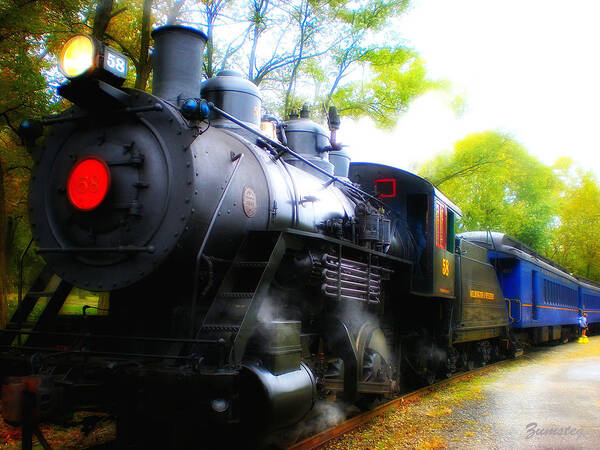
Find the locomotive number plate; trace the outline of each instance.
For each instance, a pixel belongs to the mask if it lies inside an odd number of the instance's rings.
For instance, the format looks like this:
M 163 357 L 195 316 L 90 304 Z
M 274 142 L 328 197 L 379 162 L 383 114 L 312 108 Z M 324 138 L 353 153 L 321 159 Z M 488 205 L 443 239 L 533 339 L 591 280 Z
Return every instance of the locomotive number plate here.
M 125 79 L 127 75 L 127 58 L 121 54 L 117 52 L 112 49 L 106 48 L 105 52 L 104 63 L 104 69 L 113 74 L 121 78 Z
M 255 191 L 250 187 L 246 186 L 243 191 L 242 198 L 242 204 L 244 212 L 248 218 L 252 217 L 256 214 L 257 210 L 257 199 Z
M 442 261 L 442 274 L 444 277 L 448 277 L 450 273 L 449 259 L 443 258 Z

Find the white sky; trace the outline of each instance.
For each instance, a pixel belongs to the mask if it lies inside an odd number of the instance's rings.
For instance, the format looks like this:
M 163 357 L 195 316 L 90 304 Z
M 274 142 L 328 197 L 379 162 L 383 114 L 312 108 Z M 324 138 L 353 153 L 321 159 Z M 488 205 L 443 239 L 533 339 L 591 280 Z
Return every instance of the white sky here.
M 359 123 L 343 122 L 339 133 L 341 142 L 347 144 L 353 160 L 379 162 L 407 169 L 441 151 L 451 149 L 454 142 L 473 132 L 491 129 L 509 133 L 531 153 L 547 164 L 553 164 L 558 156 L 568 156 L 600 176 L 600 25 L 600 0 L 559 1 L 555 0 L 414 0 L 414 7 L 398 21 L 400 34 L 426 59 L 429 77 L 449 80 L 457 91 L 465 96 L 467 103 L 465 113 L 458 118 L 447 105 L 448 100 L 441 93 L 431 92 L 416 100 L 392 132 L 377 131 L 367 119 Z

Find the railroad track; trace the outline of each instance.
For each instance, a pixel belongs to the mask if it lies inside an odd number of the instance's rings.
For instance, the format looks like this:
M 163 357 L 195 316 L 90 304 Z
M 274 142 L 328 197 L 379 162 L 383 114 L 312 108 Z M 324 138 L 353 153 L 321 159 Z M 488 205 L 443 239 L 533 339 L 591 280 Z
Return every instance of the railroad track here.
M 336 426 L 323 431 L 289 447 L 288 450 L 309 450 L 317 448 L 330 441 L 356 428 L 372 419 L 397 406 L 415 400 L 424 395 L 462 380 L 467 377 L 477 374 L 479 375 L 487 372 L 508 360 L 503 360 L 466 372 L 460 373 L 444 380 L 397 397 L 390 401 L 375 408 L 353 417 Z

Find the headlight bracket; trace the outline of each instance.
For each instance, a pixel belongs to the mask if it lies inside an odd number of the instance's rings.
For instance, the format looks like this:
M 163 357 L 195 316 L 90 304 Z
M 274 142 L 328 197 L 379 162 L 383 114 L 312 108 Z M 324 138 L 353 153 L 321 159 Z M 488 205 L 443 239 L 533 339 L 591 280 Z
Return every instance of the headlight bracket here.
M 112 86 L 104 81 L 92 78 L 80 78 L 72 80 L 58 88 L 58 94 L 84 109 L 91 110 L 99 110 L 103 111 L 108 110 L 121 109 L 131 104 L 131 96 L 127 93 L 116 87 Z

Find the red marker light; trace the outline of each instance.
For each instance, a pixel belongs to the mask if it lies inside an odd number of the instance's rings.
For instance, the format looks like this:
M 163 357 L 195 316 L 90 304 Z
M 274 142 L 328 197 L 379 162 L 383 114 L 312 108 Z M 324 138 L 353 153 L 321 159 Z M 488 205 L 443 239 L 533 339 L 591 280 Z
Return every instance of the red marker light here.
M 110 186 L 110 172 L 108 167 L 105 162 L 100 159 L 93 157 L 89 157 L 78 162 L 73 168 L 69 177 L 67 185 L 67 192 L 69 200 L 74 207 L 82 211 L 89 211 L 94 209 L 100 205 L 106 196 Z
M 390 198 L 396 196 L 396 179 L 376 179 L 375 182 L 375 190 L 378 195 L 378 197 L 383 198 Z

